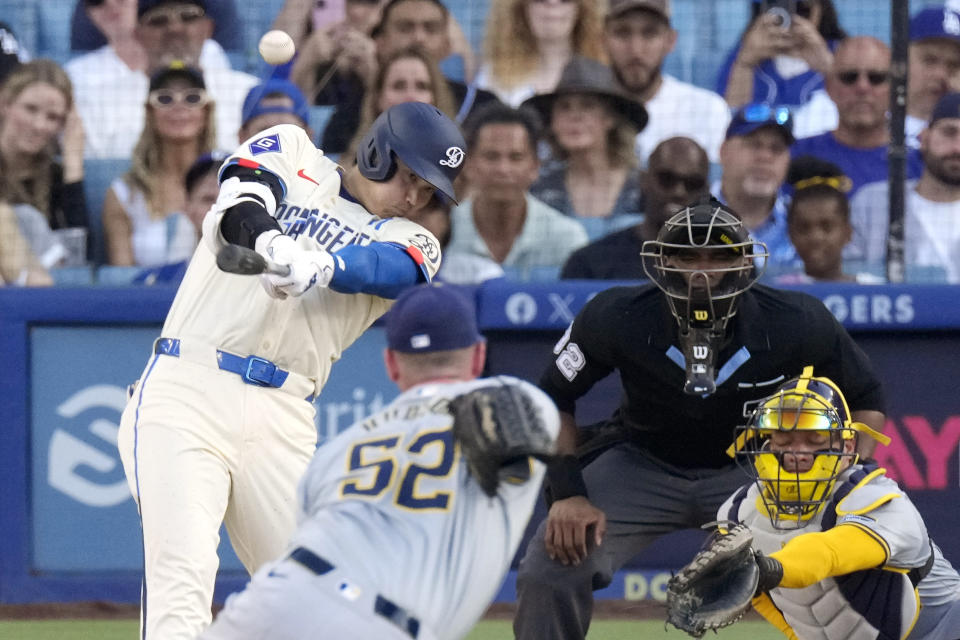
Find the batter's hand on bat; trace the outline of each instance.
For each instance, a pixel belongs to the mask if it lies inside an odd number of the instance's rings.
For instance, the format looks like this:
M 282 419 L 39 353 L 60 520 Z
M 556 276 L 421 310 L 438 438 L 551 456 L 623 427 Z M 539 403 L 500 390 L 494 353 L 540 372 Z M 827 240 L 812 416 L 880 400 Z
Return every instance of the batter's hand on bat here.
M 558 500 L 551 505 L 548 515 L 545 536 L 546 549 L 549 556 L 565 565 L 578 564 L 587 556 L 590 549 L 601 544 L 606 531 L 606 518 L 604 512 L 591 504 L 585 496 L 574 496 L 569 498 Z
M 270 296 L 279 299 L 283 299 L 290 295 L 297 297 L 302 295 L 314 286 L 326 287 L 331 281 L 334 271 L 334 257 L 325 250 L 309 250 L 298 246 L 293 238 L 283 235 L 277 235 L 271 239 L 264 252 L 274 262 L 281 265 L 288 265 L 290 269 L 289 273 L 284 275 L 266 273 L 261 276 L 261 284 Z

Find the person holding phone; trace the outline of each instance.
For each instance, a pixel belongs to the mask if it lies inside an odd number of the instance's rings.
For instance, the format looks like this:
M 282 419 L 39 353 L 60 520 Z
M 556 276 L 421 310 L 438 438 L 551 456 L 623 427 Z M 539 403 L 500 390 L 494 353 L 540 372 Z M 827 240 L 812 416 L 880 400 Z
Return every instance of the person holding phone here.
M 833 51 L 846 34 L 840 26 L 832 0 L 752 0 L 752 18 L 737 46 L 728 56 L 718 75 L 717 92 L 724 97 L 733 109 L 750 102 L 797 106 L 809 102 L 824 85 L 824 76 L 831 68 L 833 61 Z

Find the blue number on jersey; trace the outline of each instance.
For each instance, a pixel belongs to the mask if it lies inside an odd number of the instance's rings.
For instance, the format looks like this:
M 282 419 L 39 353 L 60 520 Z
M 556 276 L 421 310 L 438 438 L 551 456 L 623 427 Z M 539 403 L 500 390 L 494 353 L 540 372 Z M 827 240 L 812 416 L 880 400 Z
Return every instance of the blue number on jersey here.
M 416 434 L 406 450 L 406 454 L 414 456 L 430 454 L 430 459 L 437 461 L 429 466 L 411 464 L 402 472 L 395 501 L 398 506 L 414 510 L 434 509 L 443 510 L 449 507 L 451 492 L 436 492 L 424 495 L 418 489 L 418 482 L 421 476 L 430 476 L 440 478 L 448 476 L 453 468 L 455 448 L 451 429 L 447 428 L 440 431 L 430 431 Z M 376 470 L 371 482 L 364 486 L 354 479 L 343 480 L 340 495 L 376 498 L 386 491 L 392 484 L 398 463 L 394 456 L 394 450 L 399 444 L 399 435 L 355 443 L 348 453 L 348 471 L 353 472 L 362 469 Z
M 417 484 L 420 475 L 432 476 L 442 478 L 447 476 L 451 472 L 455 450 L 453 439 L 452 430 L 446 429 L 438 432 L 428 432 L 421 435 L 412 442 L 406 450 L 411 453 L 421 453 L 424 449 L 433 445 L 440 445 L 440 453 L 439 460 L 436 465 L 430 467 L 411 464 L 403 475 L 396 501 L 399 506 L 411 509 L 447 509 L 450 496 L 450 492 L 436 492 L 430 495 L 418 495 Z
M 375 455 L 377 450 L 391 451 L 398 444 L 399 436 L 390 437 L 358 443 L 351 449 L 349 457 L 349 470 L 353 471 L 359 469 L 376 468 L 376 473 L 370 485 L 365 487 L 360 486 L 356 480 L 345 480 L 342 489 L 342 495 L 378 496 L 387 488 L 395 468 L 395 461 L 391 455 L 377 459 L 367 460 L 367 455 Z M 374 449 L 373 453 L 365 453 L 365 449 Z

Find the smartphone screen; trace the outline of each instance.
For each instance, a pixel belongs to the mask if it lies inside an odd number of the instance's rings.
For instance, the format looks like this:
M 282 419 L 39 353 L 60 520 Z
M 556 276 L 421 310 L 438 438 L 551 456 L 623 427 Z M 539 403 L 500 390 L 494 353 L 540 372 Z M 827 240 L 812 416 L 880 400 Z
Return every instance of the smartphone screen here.
M 341 22 L 345 21 L 345 0 L 315 0 L 312 18 L 314 30 L 320 30 Z

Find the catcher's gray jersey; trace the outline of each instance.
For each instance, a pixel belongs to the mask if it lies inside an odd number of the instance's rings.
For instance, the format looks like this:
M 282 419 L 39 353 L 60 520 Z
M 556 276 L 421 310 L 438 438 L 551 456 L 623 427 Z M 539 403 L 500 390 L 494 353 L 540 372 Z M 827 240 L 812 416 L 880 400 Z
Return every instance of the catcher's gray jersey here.
M 800 640 L 875 640 L 879 638 L 905 638 L 913 626 L 920 608 L 957 613 L 942 605 L 960 604 L 960 577 L 929 537 L 919 512 L 898 485 L 877 470 L 869 474 L 836 504 L 836 525 L 852 524 L 866 530 L 886 548 L 887 560 L 884 567 L 826 579 L 805 588 L 775 588 L 769 595 Z M 823 521 L 830 503 L 803 528 L 788 530 L 774 529 L 766 513 L 758 508 L 759 493 L 756 485 L 752 485 L 743 497 L 739 492 L 727 500 L 718 512 L 718 519 L 732 519 L 745 523 L 753 531 L 755 548 L 767 554 L 777 551 L 791 539 L 800 535 L 823 530 Z M 923 567 L 933 552 L 931 571 L 920 581 L 915 590 L 907 571 Z M 863 473 L 864 465 L 853 465 L 842 473 L 833 487 L 834 494 L 855 472 Z M 949 640 L 952 636 L 935 634 L 920 636 L 913 634 L 910 639 Z
M 205 638 L 311 637 L 312 629 L 342 629 L 341 616 L 353 615 L 352 608 L 366 596 L 387 599 L 418 620 L 418 638 L 461 639 L 471 630 L 496 594 L 514 556 L 537 499 L 546 466 L 530 458 L 529 475 L 500 481 L 497 497 L 488 498 L 472 478 L 452 434 L 452 418 L 445 408 L 449 399 L 473 389 L 496 384 L 519 385 L 534 401 L 552 439 L 559 433 L 559 417 L 553 402 L 534 385 L 509 377 L 451 383 L 428 383 L 409 389 L 381 411 L 356 424 L 319 448 L 299 487 L 300 516 L 290 548 L 304 548 L 333 567 L 329 574 L 337 578 L 327 582 L 320 576 L 306 588 L 315 590 L 316 610 L 288 616 L 268 611 L 273 618 L 264 622 L 264 609 L 255 598 L 258 588 L 266 600 L 279 589 L 301 590 L 305 584 L 291 580 L 291 568 L 279 562 L 256 576 L 247 591 L 227 606 Z M 364 609 L 371 626 L 355 621 L 347 634 L 328 637 L 384 638 L 383 619 Z M 321 610 L 328 596 L 335 600 L 331 610 Z M 259 636 L 253 627 L 270 628 L 270 634 Z

